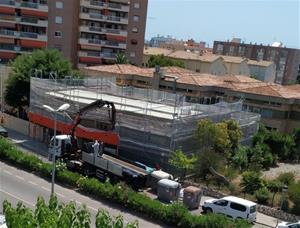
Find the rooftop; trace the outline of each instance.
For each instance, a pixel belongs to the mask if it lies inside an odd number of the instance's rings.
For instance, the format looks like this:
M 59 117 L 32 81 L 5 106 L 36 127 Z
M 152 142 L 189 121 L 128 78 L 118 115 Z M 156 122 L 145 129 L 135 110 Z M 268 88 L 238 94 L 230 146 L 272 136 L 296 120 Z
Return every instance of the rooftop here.
M 233 196 L 226 196 L 228 197 L 223 197 L 222 199 L 237 203 L 238 203 L 248 206 L 253 206 L 257 204 L 253 202 L 245 199 L 240 198 Z
M 266 67 L 271 65 L 274 64 L 272 61 L 262 61 L 248 60 L 248 65 L 254 65 Z
M 230 89 L 234 91 L 254 94 L 266 96 L 271 96 L 289 99 L 289 98 L 293 98 L 300 99 L 300 85 L 294 85 L 284 86 L 273 83 L 268 83 L 264 82 L 242 75 L 235 75 L 217 76 L 215 75 L 198 73 L 193 71 L 182 68 L 176 67 L 162 67 L 160 68 L 164 75 L 173 76 L 178 76 L 177 83 L 187 84 L 201 86 L 214 86 L 216 87 Z M 137 75 L 147 77 L 153 77 L 154 68 L 142 68 L 130 65 L 117 65 L 106 65 L 90 67 L 86 67 L 85 69 L 98 71 L 103 73 L 110 73 L 121 76 L 125 75 Z M 164 80 L 169 80 L 173 80 L 165 78 Z

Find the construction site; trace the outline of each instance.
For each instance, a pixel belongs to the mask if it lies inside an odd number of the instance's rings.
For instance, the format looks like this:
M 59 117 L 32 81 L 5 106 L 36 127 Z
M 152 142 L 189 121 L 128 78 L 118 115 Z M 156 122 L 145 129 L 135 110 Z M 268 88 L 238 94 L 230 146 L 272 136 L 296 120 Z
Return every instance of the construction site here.
M 242 143 L 248 143 L 252 136 L 257 130 L 260 117 L 258 114 L 246 112 L 242 111 L 242 101 L 231 103 L 221 102 L 210 105 L 192 103 L 188 103 L 183 95 L 150 89 L 143 89 L 131 87 L 121 87 L 116 85 L 113 77 L 102 77 L 94 79 L 87 78 L 83 79 L 74 79 L 54 80 L 35 78 L 31 78 L 30 107 L 29 113 L 30 125 L 30 133 L 31 137 L 48 143 L 53 133 L 53 125 L 46 121 L 55 119 L 54 114 L 43 109 L 43 105 L 48 105 L 55 109 L 65 103 L 69 103 L 70 107 L 66 112 L 57 114 L 57 129 L 60 133 L 70 134 L 60 126 L 64 123 L 72 123 L 74 115 L 84 106 L 100 99 L 114 103 L 116 110 L 116 122 L 114 130 L 119 136 L 118 154 L 122 157 L 147 164 L 152 165 L 159 164 L 163 167 L 167 166 L 167 162 L 171 152 L 181 148 L 185 153 L 190 154 L 198 150 L 198 146 L 194 137 L 195 130 L 199 120 L 207 118 L 217 122 L 229 119 L 233 119 L 237 121 L 243 133 Z M 105 122 L 109 114 L 106 108 L 91 111 L 83 116 L 81 124 L 84 128 L 96 130 L 104 131 L 105 127 Z M 86 141 L 90 138 L 83 136 Z M 78 134 L 77 138 L 82 138 Z

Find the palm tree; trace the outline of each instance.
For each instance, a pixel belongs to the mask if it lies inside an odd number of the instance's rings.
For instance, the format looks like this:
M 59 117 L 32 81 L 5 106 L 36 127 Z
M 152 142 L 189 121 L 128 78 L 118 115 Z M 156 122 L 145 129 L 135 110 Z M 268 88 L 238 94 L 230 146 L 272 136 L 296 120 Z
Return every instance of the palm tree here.
M 128 64 L 128 60 L 124 54 L 125 53 L 120 53 L 122 52 L 116 54 L 116 63 L 119 64 Z

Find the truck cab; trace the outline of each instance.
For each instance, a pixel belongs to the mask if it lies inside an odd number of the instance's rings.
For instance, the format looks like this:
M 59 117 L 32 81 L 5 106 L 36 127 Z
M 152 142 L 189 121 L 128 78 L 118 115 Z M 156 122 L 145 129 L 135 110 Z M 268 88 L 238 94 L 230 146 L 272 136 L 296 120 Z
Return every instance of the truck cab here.
M 52 161 L 53 157 L 54 154 L 56 158 L 58 158 L 63 157 L 65 153 L 69 151 L 71 148 L 70 149 L 71 143 L 71 136 L 69 135 L 57 135 L 56 138 L 52 137 L 49 144 L 48 155 L 49 160 Z

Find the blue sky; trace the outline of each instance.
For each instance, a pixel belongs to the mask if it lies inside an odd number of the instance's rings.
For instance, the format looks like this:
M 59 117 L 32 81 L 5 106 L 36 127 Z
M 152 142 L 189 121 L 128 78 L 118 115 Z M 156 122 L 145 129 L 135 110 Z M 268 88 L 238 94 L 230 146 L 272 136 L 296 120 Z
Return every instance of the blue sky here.
M 214 40 L 226 40 L 235 37 L 239 37 L 247 43 L 256 43 L 270 44 L 274 41 L 282 41 L 286 47 L 300 48 L 300 0 L 230 0 L 156 0 L 148 0 L 148 14 L 146 32 L 146 39 L 150 39 L 152 36 L 161 35 L 170 35 L 178 39 L 184 39 L 193 38 L 198 41 L 200 40 L 208 42 L 211 46 Z

